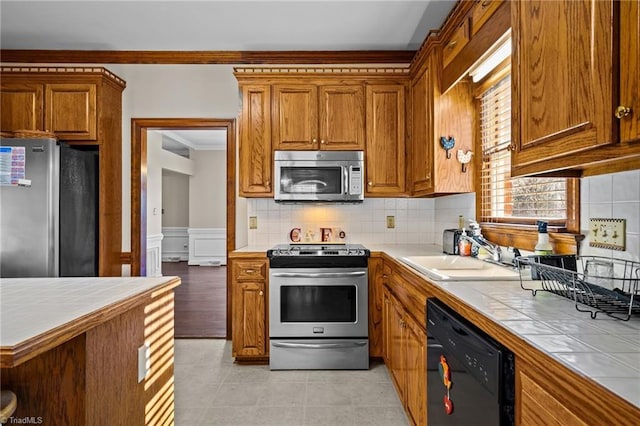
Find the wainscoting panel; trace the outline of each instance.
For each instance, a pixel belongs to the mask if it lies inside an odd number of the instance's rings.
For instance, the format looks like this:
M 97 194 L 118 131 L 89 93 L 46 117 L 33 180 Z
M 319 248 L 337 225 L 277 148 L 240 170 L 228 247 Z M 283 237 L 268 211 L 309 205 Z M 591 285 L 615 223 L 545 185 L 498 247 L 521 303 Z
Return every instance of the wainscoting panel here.
M 189 258 L 189 242 L 188 227 L 163 227 L 162 230 L 163 234 L 162 247 L 162 261 L 187 261 Z
M 189 246 L 189 256 L 188 265 L 200 265 L 204 266 L 215 265 L 226 265 L 226 228 L 188 228 Z
M 163 234 L 153 234 L 151 235 L 147 235 L 147 252 L 146 269 L 148 277 L 157 277 L 162 276 L 161 260 L 162 256 L 163 238 Z

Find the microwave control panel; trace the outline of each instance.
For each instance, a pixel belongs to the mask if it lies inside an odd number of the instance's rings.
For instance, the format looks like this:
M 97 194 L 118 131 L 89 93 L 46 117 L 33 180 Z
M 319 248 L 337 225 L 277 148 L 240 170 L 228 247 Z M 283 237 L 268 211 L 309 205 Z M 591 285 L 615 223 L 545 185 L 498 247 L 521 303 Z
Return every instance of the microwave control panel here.
M 357 195 L 362 193 L 362 176 L 361 167 L 355 166 L 351 166 L 349 172 L 350 177 L 349 182 L 349 194 Z

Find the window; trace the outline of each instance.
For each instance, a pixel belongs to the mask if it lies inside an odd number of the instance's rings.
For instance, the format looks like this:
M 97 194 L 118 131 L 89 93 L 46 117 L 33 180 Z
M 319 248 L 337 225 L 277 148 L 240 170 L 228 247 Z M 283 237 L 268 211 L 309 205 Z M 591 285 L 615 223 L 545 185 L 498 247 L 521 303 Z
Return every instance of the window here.
M 479 221 L 486 223 L 521 225 L 533 225 L 538 220 L 546 220 L 557 231 L 564 231 L 574 227 L 575 216 L 573 212 L 577 206 L 577 197 L 578 185 L 574 179 L 558 178 L 512 178 L 510 174 L 511 158 L 511 80 L 508 66 L 503 66 L 501 71 L 494 72 L 485 82 L 480 84 L 477 91 L 479 121 L 479 141 L 482 155 L 481 159 L 479 191 L 477 197 Z

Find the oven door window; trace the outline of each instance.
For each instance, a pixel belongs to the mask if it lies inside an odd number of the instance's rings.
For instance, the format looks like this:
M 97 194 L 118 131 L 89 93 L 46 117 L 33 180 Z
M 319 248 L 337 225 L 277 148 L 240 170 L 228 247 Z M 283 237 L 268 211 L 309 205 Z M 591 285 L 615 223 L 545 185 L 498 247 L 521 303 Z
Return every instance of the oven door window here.
M 281 286 L 281 323 L 296 322 L 341 323 L 355 323 L 357 318 L 357 287 L 352 285 L 322 286 L 306 285 L 302 286 Z
M 342 167 L 290 167 L 282 166 L 280 172 L 280 192 L 283 194 L 341 194 L 343 174 Z

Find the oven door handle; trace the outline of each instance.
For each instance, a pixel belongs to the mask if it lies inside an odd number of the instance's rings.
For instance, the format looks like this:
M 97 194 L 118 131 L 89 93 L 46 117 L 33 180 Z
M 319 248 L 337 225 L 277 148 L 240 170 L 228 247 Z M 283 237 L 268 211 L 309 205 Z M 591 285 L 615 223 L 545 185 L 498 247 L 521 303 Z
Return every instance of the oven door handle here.
M 365 276 L 366 271 L 355 271 L 353 272 L 333 273 L 329 272 L 317 273 L 288 273 L 281 272 L 279 273 L 275 272 L 271 275 L 274 277 L 291 278 L 341 278 L 354 277 Z
M 327 343 L 301 343 L 279 342 L 272 342 L 272 345 L 276 347 L 286 348 L 305 349 L 330 349 L 353 348 L 361 347 L 367 345 L 367 341 L 360 341 L 356 342 Z

